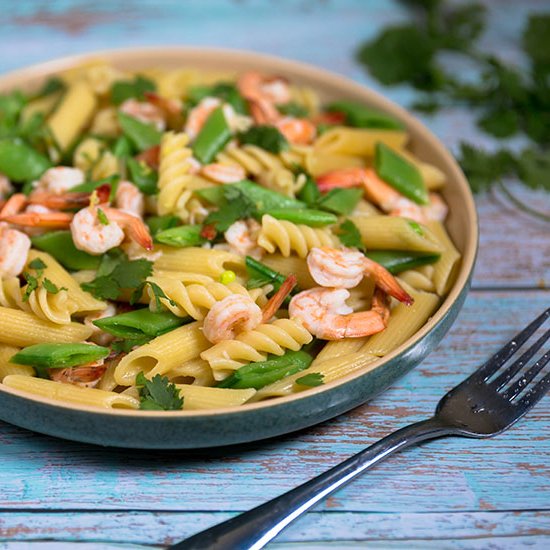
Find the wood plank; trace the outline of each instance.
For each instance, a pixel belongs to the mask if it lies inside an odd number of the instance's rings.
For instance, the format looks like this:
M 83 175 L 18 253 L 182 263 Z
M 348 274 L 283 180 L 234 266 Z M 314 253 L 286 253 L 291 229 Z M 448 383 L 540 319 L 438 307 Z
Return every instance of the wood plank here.
M 550 537 L 550 511 L 526 512 L 474 512 L 421 514 L 407 513 L 345 513 L 328 511 L 309 513 L 282 533 L 277 539 L 276 543 L 308 543 L 328 541 L 369 542 L 369 546 L 378 542 L 404 542 L 432 540 L 447 541 L 464 541 L 489 538 Z M 211 513 L 201 512 L 181 513 L 159 512 L 114 512 L 33 513 L 24 512 L 20 513 L 5 513 L 0 515 L 0 541 L 27 541 L 53 540 L 61 542 L 103 542 L 148 545 L 169 545 L 234 516 L 234 513 Z
M 549 293 L 542 290 L 510 294 L 499 292 L 472 292 L 455 326 L 436 351 L 421 365 L 373 402 L 337 419 L 297 434 L 235 448 L 197 452 L 144 452 L 107 449 L 56 440 L 3 424 L 0 430 L 2 486 L 0 509 L 132 509 L 190 511 L 240 511 L 252 507 L 293 487 L 360 450 L 392 430 L 430 414 L 441 395 L 470 372 L 548 304 Z M 550 415 L 550 400 L 547 396 L 523 423 L 491 441 L 452 439 L 436 441 L 392 458 L 335 495 L 321 506 L 323 510 L 400 512 L 514 509 L 534 510 L 547 508 L 550 489 L 550 442 L 545 435 Z

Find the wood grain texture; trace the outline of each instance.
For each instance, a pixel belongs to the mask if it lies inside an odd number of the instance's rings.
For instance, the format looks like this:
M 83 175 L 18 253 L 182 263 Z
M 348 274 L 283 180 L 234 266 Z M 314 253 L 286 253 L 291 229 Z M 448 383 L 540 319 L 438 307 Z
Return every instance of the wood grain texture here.
M 544 290 L 550 278 L 550 242 L 548 226 L 519 214 L 498 194 L 477 197 L 481 233 L 479 257 L 473 283 L 474 289 L 451 332 L 427 359 L 382 396 L 348 414 L 308 430 L 266 442 L 204 452 L 141 452 L 106 449 L 58 440 L 0 423 L 0 550 L 103 550 L 160 547 L 276 496 L 356 452 L 392 430 L 430 414 L 441 395 L 468 374 L 550 302 L 550 292 Z M 451 439 L 428 444 L 391 459 L 324 502 L 269 546 L 274 549 L 409 548 L 505 549 L 550 547 L 550 443 L 548 439 L 549 396 L 525 420 L 504 435 L 485 441 Z M 353 60 L 358 43 L 374 35 L 381 26 L 404 19 L 402 3 L 388 0 L 289 0 L 278 2 L 215 0 L 125 0 L 124 5 L 106 0 L 28 0 L 4 5 L 0 25 L 3 42 L 0 72 L 63 55 L 115 47 L 167 44 L 204 45 L 248 49 L 305 61 L 353 78 L 407 107 L 416 97 L 407 87 L 382 88 Z M 548 9 L 544 0 L 486 2 L 491 22 L 481 45 L 516 64 L 525 62 L 518 47 L 519 32 L 529 11 Z M 451 104 L 437 115 L 419 117 L 455 153 L 461 140 L 492 148 L 496 143 L 476 130 L 474 113 Z M 549 196 L 516 189 L 519 196 L 541 209 L 550 210 Z M 474 77 L 471 68 L 451 59 L 446 61 L 452 69 Z M 522 139 L 506 142 L 511 147 L 522 147 Z

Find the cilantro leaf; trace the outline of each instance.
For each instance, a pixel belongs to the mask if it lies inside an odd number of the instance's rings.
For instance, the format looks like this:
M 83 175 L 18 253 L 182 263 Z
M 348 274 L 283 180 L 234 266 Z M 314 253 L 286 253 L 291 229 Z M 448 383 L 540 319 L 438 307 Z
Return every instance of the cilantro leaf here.
M 276 127 L 267 125 L 255 125 L 246 131 L 238 134 L 238 138 L 241 144 L 248 144 L 255 145 L 270 152 L 277 154 L 288 149 L 289 145 L 288 142 L 284 136 Z
M 139 285 L 133 293 L 130 299 L 130 304 L 133 305 L 139 301 L 147 285 L 151 288 L 155 300 L 155 304 L 156 310 L 162 309 L 162 304 L 161 299 L 166 299 L 169 303 L 171 305 L 175 307 L 177 304 L 175 301 L 168 297 L 159 285 L 151 281 L 145 281 L 140 285 Z
M 154 92 L 156 89 L 155 83 L 149 79 L 138 74 L 133 81 L 118 81 L 114 82 L 111 88 L 111 100 L 115 105 L 119 105 L 129 98 L 144 99 L 144 92 Z
M 28 265 L 29 268 L 37 270 L 42 270 L 46 268 L 48 266 L 39 258 L 34 258 Z
M 22 300 L 24 302 L 28 301 L 32 292 L 38 288 L 39 282 L 37 278 L 27 272 L 23 272 L 23 276 L 27 283 L 27 284 Z
M 169 382 L 169 379 L 158 374 L 149 381 L 141 371 L 136 378 L 136 384 L 139 388 L 140 406 L 140 410 L 181 410 L 183 406 L 183 400 L 175 384 Z
M 235 187 L 226 186 L 224 190 L 225 201 L 218 210 L 210 213 L 204 221 L 204 225 L 212 225 L 217 232 L 224 232 L 237 220 L 253 217 L 257 217 L 259 214 L 255 202 L 250 199 L 244 192 Z
M 364 251 L 364 245 L 361 238 L 361 235 L 357 227 L 352 221 L 348 219 L 341 224 L 338 229 L 338 236 L 343 245 L 347 247 L 353 248 L 357 248 Z
M 118 252 L 104 255 L 95 279 L 88 283 L 84 283 L 81 285 L 84 290 L 89 292 L 95 297 L 99 299 L 116 300 L 121 296 L 123 289 L 136 289 L 142 285 L 147 277 L 151 275 L 153 262 L 145 259 L 132 260 L 128 260 L 124 254 Z
M 69 290 L 65 287 L 58 287 L 57 285 L 47 278 L 44 278 L 42 282 L 43 287 L 48 293 L 52 294 L 56 294 L 60 292 L 62 290 Z
M 295 382 L 300 385 L 313 387 L 325 384 L 324 383 L 324 375 L 321 373 L 310 373 L 295 380 Z
M 535 71 L 540 74 L 546 74 L 550 72 L 550 14 L 530 14 L 528 22 L 523 34 L 523 48 L 531 60 Z

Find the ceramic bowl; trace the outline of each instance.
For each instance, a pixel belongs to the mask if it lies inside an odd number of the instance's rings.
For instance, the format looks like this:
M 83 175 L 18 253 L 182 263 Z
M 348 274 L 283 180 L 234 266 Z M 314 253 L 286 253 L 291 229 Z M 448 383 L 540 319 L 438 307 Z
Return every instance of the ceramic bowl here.
M 298 394 L 234 408 L 207 411 L 157 412 L 97 409 L 76 404 L 65 404 L 31 395 L 0 385 L 0 419 L 34 431 L 72 440 L 116 447 L 170 449 L 199 448 L 236 444 L 268 438 L 308 427 L 339 415 L 371 399 L 420 362 L 435 348 L 453 323 L 466 297 L 477 251 L 478 231 L 475 205 L 466 180 L 455 160 L 438 139 L 411 114 L 373 91 L 341 76 L 301 63 L 248 52 L 223 50 L 164 47 L 156 48 L 117 50 L 64 58 L 22 69 L 0 77 L 0 92 L 21 88 L 37 88 L 46 77 L 98 58 L 105 59 L 121 69 L 170 68 L 192 67 L 206 71 L 240 72 L 252 69 L 288 77 L 293 83 L 310 86 L 317 90 L 324 100 L 345 99 L 359 101 L 388 113 L 404 123 L 411 137 L 410 148 L 417 156 L 443 170 L 449 181 L 442 195 L 451 207 L 446 227 L 463 257 L 455 284 L 437 311 L 423 327 L 406 342 L 378 361 L 376 368 L 371 368 L 365 373 L 357 373 Z

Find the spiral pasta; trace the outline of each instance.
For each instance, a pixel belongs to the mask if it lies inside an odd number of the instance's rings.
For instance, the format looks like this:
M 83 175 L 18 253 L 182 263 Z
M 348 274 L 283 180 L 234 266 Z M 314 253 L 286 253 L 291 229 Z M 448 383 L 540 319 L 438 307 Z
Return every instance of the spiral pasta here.
M 338 244 L 337 239 L 328 229 L 322 228 L 313 228 L 305 225 L 297 224 L 284 220 L 278 220 L 267 214 L 262 217 L 262 227 L 258 239 L 258 245 L 270 253 L 275 252 L 278 248 L 283 256 L 288 257 L 292 252 L 296 252 L 301 258 L 305 258 L 311 248 L 325 246 L 335 246 Z
M 217 155 L 217 161 L 223 164 L 236 165 L 242 167 L 248 175 L 258 179 L 264 186 L 289 196 L 294 196 L 301 188 L 305 182 L 305 178 L 293 174 L 281 157 L 254 145 L 246 145 L 238 146 L 230 145 L 223 151 Z
M 78 305 L 69 297 L 67 290 L 61 290 L 56 294 L 52 294 L 42 287 L 37 288 L 31 292 L 27 300 L 24 300 L 24 296 L 26 287 L 20 287 L 19 279 L 15 277 L 0 279 L 0 305 L 4 307 L 19 309 L 30 313 L 34 313 L 38 318 L 58 324 L 67 324 L 71 322 L 71 315 L 78 310 Z
M 318 114 L 320 106 L 320 98 L 317 92 L 313 88 L 306 86 L 290 86 L 290 90 L 292 101 L 304 107 L 308 111 L 308 115 L 311 116 Z
M 195 274 L 182 274 L 177 278 L 164 275 L 155 275 L 147 279 L 159 286 L 167 297 L 159 299 L 164 307 L 179 317 L 191 317 L 197 320 L 202 320 L 209 309 L 218 301 L 232 294 L 237 294 L 249 296 L 260 305 L 265 304 L 265 292 L 261 289 L 254 289 L 249 291 L 239 283 L 233 282 L 226 285 L 204 276 L 198 282 Z M 154 309 L 155 299 L 153 290 L 148 287 L 147 292 L 151 305 Z
M 265 360 L 268 354 L 280 356 L 287 350 L 297 351 L 304 345 L 312 341 L 312 336 L 302 325 L 298 320 L 290 319 L 278 319 L 271 323 L 261 324 L 254 330 L 242 332 L 233 340 L 226 340 L 214 345 L 200 354 L 201 358 L 207 361 L 212 369 L 215 380 L 222 380 L 230 373 L 248 362 L 261 361 Z
M 160 148 L 160 162 L 158 186 L 159 190 L 158 201 L 158 209 L 159 215 L 176 214 L 183 220 L 188 220 L 189 213 L 186 207 L 192 195 L 189 185 L 191 179 L 189 159 L 193 152 L 187 147 L 189 140 L 187 135 L 183 133 L 168 132 L 163 135 Z

